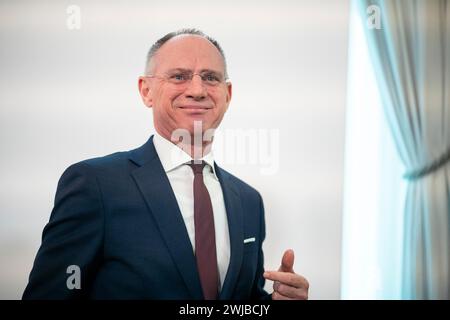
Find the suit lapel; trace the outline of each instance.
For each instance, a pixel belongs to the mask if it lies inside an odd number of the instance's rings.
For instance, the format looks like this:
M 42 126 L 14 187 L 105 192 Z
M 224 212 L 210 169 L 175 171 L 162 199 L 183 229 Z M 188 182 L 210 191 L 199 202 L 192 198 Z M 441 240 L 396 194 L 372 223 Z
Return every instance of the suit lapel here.
M 185 225 L 174 194 L 154 147 L 152 136 L 146 144 L 132 153 L 130 159 L 134 162 L 141 166 L 131 173 L 145 199 L 146 202 L 152 213 L 164 240 L 177 267 L 179 272 L 192 296 L 195 299 L 203 299 L 203 296 L 192 247 Z
M 216 171 L 222 188 L 228 221 L 230 241 L 230 260 L 228 269 L 219 298 L 219 299 L 224 300 L 231 299 L 240 270 L 243 258 L 243 242 L 244 238 L 243 223 L 243 211 L 240 197 L 238 189 L 233 183 L 226 172 L 221 169 L 216 165 Z

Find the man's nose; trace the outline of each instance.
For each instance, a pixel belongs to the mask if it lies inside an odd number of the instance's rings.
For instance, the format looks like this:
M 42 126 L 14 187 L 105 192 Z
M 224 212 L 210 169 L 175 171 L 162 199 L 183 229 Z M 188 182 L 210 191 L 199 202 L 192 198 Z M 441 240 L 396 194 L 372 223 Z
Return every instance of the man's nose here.
M 207 92 L 201 76 L 195 73 L 192 77 L 191 81 L 190 81 L 186 90 L 185 93 L 188 98 L 191 98 L 196 100 L 200 100 L 204 99 L 207 95 Z

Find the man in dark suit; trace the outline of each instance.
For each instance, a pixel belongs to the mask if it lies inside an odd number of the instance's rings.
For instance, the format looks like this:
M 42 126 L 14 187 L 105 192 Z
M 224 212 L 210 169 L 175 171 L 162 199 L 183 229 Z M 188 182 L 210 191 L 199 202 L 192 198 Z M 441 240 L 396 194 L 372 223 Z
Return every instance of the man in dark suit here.
M 43 232 L 42 243 L 37 254 L 23 298 L 28 299 L 242 299 L 307 299 L 308 281 L 293 271 L 294 256 L 292 250 L 285 251 L 279 271 L 264 272 L 262 245 L 265 235 L 264 209 L 260 194 L 244 182 L 217 166 L 210 151 L 214 129 L 218 127 L 230 102 L 232 85 L 227 79 L 225 58 L 222 49 L 216 41 L 196 29 L 184 29 L 167 35 L 156 42 L 149 51 L 145 75 L 139 78 L 139 91 L 146 106 L 153 109 L 155 133 L 142 147 L 126 152 L 119 152 L 104 157 L 86 160 L 70 166 L 60 178 L 50 219 Z M 265 279 L 274 280 L 274 291 L 270 296 L 263 288 Z

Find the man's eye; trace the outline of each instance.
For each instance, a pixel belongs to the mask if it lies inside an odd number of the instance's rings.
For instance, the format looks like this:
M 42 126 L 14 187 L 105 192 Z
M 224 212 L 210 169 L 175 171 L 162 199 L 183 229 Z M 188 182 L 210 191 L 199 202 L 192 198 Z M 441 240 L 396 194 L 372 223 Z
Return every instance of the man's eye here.
M 204 79 L 207 81 L 212 83 L 219 82 L 219 78 L 216 75 L 212 74 L 208 74 L 204 76 Z
M 184 74 L 175 74 L 170 77 L 172 80 L 179 81 L 185 81 L 187 78 L 188 77 Z

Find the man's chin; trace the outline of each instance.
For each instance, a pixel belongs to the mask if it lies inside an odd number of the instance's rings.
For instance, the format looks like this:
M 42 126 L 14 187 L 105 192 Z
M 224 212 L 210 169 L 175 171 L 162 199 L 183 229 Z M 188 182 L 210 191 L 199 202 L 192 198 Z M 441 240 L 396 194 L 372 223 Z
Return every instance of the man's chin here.
M 209 123 L 203 121 L 199 121 L 195 121 L 186 123 L 182 125 L 178 128 L 172 131 L 172 141 L 181 141 L 181 138 L 187 138 L 188 135 L 190 139 L 192 139 L 197 136 L 201 137 L 201 139 L 206 139 L 210 140 L 205 136 L 212 136 L 214 129 Z

